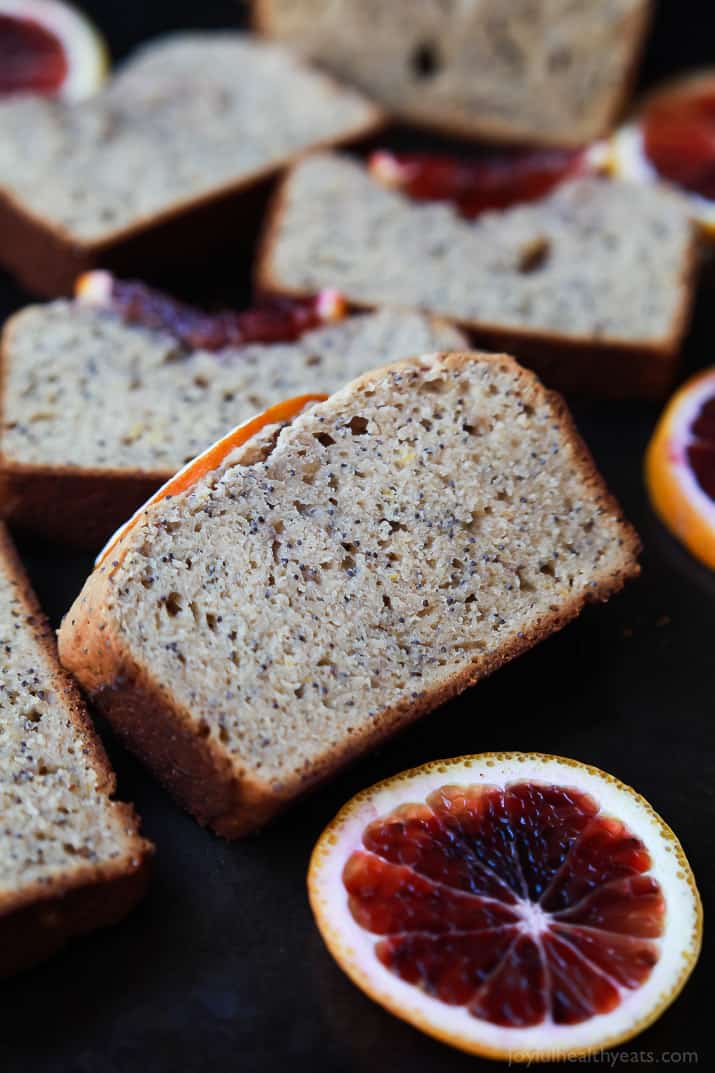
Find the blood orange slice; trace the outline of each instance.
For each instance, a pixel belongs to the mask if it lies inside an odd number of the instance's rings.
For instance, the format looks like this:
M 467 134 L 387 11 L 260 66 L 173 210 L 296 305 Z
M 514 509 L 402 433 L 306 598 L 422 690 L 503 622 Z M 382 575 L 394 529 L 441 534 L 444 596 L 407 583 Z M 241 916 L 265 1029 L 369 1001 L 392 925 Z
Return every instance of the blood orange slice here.
M 661 417 L 647 450 L 645 469 L 647 487 L 654 508 L 665 524 L 701 562 L 715 570 L 715 368 L 711 368 L 687 381 L 672 398 Z
M 703 914 L 692 874 L 676 837 L 640 795 L 614 778 L 585 764 L 553 756 L 514 753 L 479 755 L 425 765 L 366 789 L 345 806 L 321 837 L 311 859 L 308 883 L 315 920 L 330 951 L 354 982 L 384 1007 L 429 1034 L 466 1051 L 502 1059 L 529 1060 L 581 1055 L 622 1042 L 650 1024 L 679 993 L 698 957 Z
M 256 343 L 292 342 L 307 332 L 344 318 L 347 313 L 347 301 L 336 289 L 326 288 L 310 299 L 276 299 L 255 308 L 241 311 L 227 310 L 210 313 L 180 301 L 162 291 L 135 280 L 121 280 L 104 270 L 93 270 L 79 276 L 75 284 L 75 293 L 78 300 L 85 304 L 112 311 L 127 322 L 172 335 L 181 343 L 192 348 L 214 351 Z
M 397 190 L 416 200 L 436 200 L 452 202 L 463 217 L 473 218 L 488 210 L 502 209 L 542 198 L 567 179 L 583 172 L 589 166 L 584 151 L 546 149 L 468 160 L 442 154 L 396 153 L 386 150 L 372 152 L 368 162 L 370 173 L 384 185 Z
M 108 52 L 100 34 L 87 18 L 74 8 L 58 0 L 0 0 L 0 96 L 18 93 L 34 93 L 60 97 L 66 100 L 80 100 L 94 93 L 104 81 L 108 68 Z
M 633 121 L 621 128 L 613 138 L 610 156 L 611 171 L 620 176 L 642 182 L 666 181 L 679 188 L 688 199 L 694 216 L 708 236 L 715 238 L 715 69 L 693 73 L 669 83 L 648 97 Z

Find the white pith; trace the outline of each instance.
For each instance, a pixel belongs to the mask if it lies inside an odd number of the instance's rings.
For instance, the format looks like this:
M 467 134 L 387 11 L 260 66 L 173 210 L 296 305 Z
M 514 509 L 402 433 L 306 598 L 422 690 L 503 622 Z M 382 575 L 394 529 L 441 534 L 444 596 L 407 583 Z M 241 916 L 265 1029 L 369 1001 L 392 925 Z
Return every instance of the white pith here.
M 611 168 L 619 178 L 641 183 L 668 182 L 667 178 L 661 177 L 645 155 L 642 127 L 636 123 L 624 125 L 613 137 L 611 151 Z M 715 226 L 715 202 L 696 193 L 684 190 L 675 184 L 670 184 L 675 186 L 687 200 L 692 207 L 693 215 L 703 224 Z
M 62 46 L 67 60 L 67 75 L 59 91 L 59 96 L 68 101 L 80 100 L 94 93 L 103 81 L 107 65 L 104 46 L 97 32 L 89 21 L 76 9 L 57 0 L 0 0 L 0 15 L 38 24 L 56 37 Z
M 598 1048 L 626 1034 L 666 1001 L 679 984 L 698 941 L 699 904 L 687 865 L 664 825 L 642 800 L 600 772 L 549 757 L 522 757 L 518 754 L 481 763 L 476 760 L 452 761 L 377 788 L 373 796 L 347 809 L 334 825 L 329 847 L 314 857 L 311 871 L 313 907 L 324 935 L 333 936 L 340 947 L 341 963 L 356 983 L 365 985 L 371 995 L 407 1019 L 469 1050 L 470 1044 L 517 1057 L 538 1052 L 551 1056 Z M 660 956 L 647 981 L 634 991 L 619 987 L 622 1003 L 613 1011 L 576 1025 L 558 1025 L 549 1020 L 528 1029 L 508 1029 L 473 1017 L 465 1007 L 448 1006 L 391 973 L 377 959 L 373 950 L 379 938 L 356 924 L 350 912 L 341 873 L 352 851 L 359 849 L 366 824 L 408 802 L 423 802 L 432 791 L 443 785 L 501 785 L 524 779 L 572 787 L 596 798 L 603 812 L 618 818 L 647 846 L 652 860 L 651 874 L 661 886 L 666 902 L 665 926 L 660 942 Z M 546 922 L 530 907 L 521 906 L 521 931 L 541 932 Z
M 519 899 L 515 908 L 521 919 L 520 929 L 525 933 L 529 934 L 536 939 L 549 929 L 551 914 L 545 912 L 539 904 L 523 899 Z

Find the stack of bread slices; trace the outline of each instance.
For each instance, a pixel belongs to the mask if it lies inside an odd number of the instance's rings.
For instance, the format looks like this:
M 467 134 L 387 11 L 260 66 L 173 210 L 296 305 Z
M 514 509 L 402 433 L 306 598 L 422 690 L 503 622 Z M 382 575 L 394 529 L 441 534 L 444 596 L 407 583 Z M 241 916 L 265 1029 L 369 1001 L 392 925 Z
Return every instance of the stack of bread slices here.
M 642 189 L 584 170 L 542 197 L 466 219 L 448 202 L 423 203 L 381 185 L 359 157 L 360 143 L 396 119 L 469 139 L 578 147 L 608 132 L 625 101 L 652 7 L 647 1 L 423 4 L 413 19 L 401 3 L 258 0 L 254 23 L 261 33 L 179 34 L 141 48 L 94 98 L 77 105 L 27 96 L 0 102 L 0 260 L 29 290 L 56 300 L 26 305 L 4 325 L 0 350 L 0 512 L 18 530 L 104 552 L 60 627 L 58 653 L 4 529 L 0 533 L 0 796 L 4 820 L 0 834 L 0 975 L 32 963 L 75 934 L 119 919 L 143 893 L 151 850 L 130 807 L 116 802 L 114 778 L 74 681 L 126 743 L 200 822 L 230 839 L 254 830 L 358 754 L 468 688 L 576 617 L 587 603 L 607 599 L 637 573 L 638 539 L 608 491 L 554 386 L 602 396 L 656 396 L 671 382 L 693 298 L 697 246 L 687 210 L 677 195 L 657 184 Z M 215 232 L 255 218 L 256 204 L 277 177 L 256 262 L 242 266 L 282 315 L 326 288 L 337 288 L 350 306 L 344 315 L 291 332 L 193 340 L 181 327 L 198 312 L 144 286 L 130 303 L 70 297 L 77 273 L 99 265 L 139 277 L 166 258 L 190 266 Z M 202 313 L 209 327 L 234 321 Z M 354 156 L 331 151 L 352 142 Z

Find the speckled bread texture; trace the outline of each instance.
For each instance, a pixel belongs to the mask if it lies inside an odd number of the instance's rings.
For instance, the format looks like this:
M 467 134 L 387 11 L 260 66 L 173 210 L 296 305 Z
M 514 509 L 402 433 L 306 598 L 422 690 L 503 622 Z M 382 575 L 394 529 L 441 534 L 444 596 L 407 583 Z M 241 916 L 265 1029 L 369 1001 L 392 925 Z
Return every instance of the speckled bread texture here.
M 137 820 L 131 807 L 111 800 L 116 786 L 113 773 L 72 681 L 57 663 L 54 639 L 35 600 L 4 528 L 0 526 L 0 879 L 0 977 L 4 977 L 53 953 L 71 937 L 120 920 L 144 894 L 151 846 L 139 837 Z
M 561 401 L 509 357 L 455 353 L 422 357 L 367 374 L 282 428 L 259 453 L 249 445 L 184 493 L 150 507 L 90 577 L 59 630 L 61 659 L 109 718 L 117 732 L 198 819 L 226 837 L 240 836 L 264 823 L 291 800 L 385 737 L 458 693 L 575 617 L 587 601 L 605 599 L 636 573 L 637 539 L 604 486 Z
M 96 549 L 155 489 L 191 458 L 243 421 L 281 400 L 309 392 L 331 393 L 378 362 L 389 363 L 417 352 L 466 346 L 466 339 L 452 327 L 415 312 L 393 310 L 361 315 L 311 331 L 294 343 L 248 346 L 212 352 L 188 349 L 167 333 L 128 324 L 111 312 L 63 300 L 26 308 L 7 323 L 0 346 L 2 373 L 0 396 L 0 511 L 15 524 L 54 539 Z
M 203 226 L 211 203 L 244 191 L 270 176 L 310 146 L 341 143 L 367 134 L 382 123 L 380 111 L 363 97 L 307 66 L 281 47 L 237 33 L 177 34 L 142 47 L 97 96 L 76 105 L 28 96 L 0 102 L 0 227 L 3 234 L 0 261 L 29 287 L 49 295 L 69 290 L 77 273 L 111 256 L 124 243 L 131 245 L 147 229 L 168 237 L 159 225 L 178 221 L 179 229 L 194 209 Z
M 340 155 L 319 153 L 305 158 L 288 175 L 276 196 L 265 230 L 257 270 L 257 285 L 265 292 L 300 295 L 329 284 L 340 288 L 356 307 L 369 307 L 378 302 L 417 307 L 453 320 L 488 348 L 509 347 L 518 358 L 533 366 L 552 387 L 617 397 L 662 394 L 674 376 L 678 350 L 689 320 L 697 259 L 695 233 L 682 199 L 664 188 L 587 177 L 565 183 L 546 199 L 465 220 L 448 203 L 419 203 L 378 183 L 359 162 Z
M 608 131 L 625 101 L 640 52 L 652 5 L 645 0 L 441 0 L 254 0 L 255 23 L 264 33 L 293 45 L 328 69 L 372 94 L 397 116 L 463 136 L 544 144 L 582 145 Z

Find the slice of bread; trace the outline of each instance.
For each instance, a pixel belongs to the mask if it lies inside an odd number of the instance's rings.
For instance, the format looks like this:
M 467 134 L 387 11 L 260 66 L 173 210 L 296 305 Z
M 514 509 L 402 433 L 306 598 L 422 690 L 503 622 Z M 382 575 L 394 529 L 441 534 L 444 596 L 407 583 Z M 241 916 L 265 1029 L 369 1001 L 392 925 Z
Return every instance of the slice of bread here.
M 73 683 L 57 662 L 55 644 L 4 528 L 0 525 L 0 816 L 0 978 L 50 955 L 70 937 L 119 921 L 144 894 L 151 846 L 139 836 L 137 819 L 131 807 L 114 801 L 115 777 Z
M 131 264 L 146 271 L 148 257 L 188 263 L 193 243 L 206 244 L 212 230 L 229 226 L 225 213 L 235 195 L 252 189 L 310 146 L 342 143 L 365 135 L 383 123 L 380 111 L 363 97 L 302 63 L 284 48 L 238 33 L 178 34 L 144 46 L 97 96 L 75 105 L 29 96 L 0 101 L 0 262 L 31 289 L 50 295 L 70 292 L 76 275 L 100 261 L 106 268 L 119 257 L 125 272 Z
M 691 307 L 696 261 L 696 237 L 681 197 L 664 188 L 586 177 L 564 183 L 546 199 L 466 220 L 446 203 L 420 203 L 379 184 L 361 164 L 346 157 L 320 153 L 306 158 L 289 173 L 278 193 L 266 228 L 257 273 L 258 288 L 271 293 L 299 295 L 327 285 L 338 287 L 356 307 L 392 302 L 424 309 L 453 320 L 490 348 L 505 347 L 535 368 L 552 387 L 607 396 L 659 395 L 669 386 Z
M 297 47 L 303 53 L 376 97 L 396 116 L 462 136 L 542 144 L 583 145 L 606 132 L 615 121 L 630 88 L 652 7 L 648 0 L 483 0 L 312 0 L 254 0 L 255 23 L 262 32 Z
M 198 819 L 229 838 L 261 825 L 292 799 L 380 740 L 457 694 L 575 617 L 587 601 L 604 600 L 636 573 L 637 538 L 609 495 L 560 398 L 545 391 L 534 375 L 506 356 L 456 352 L 417 358 L 366 374 L 261 441 L 249 443 L 191 486 L 149 506 L 102 559 L 61 624 L 60 657 L 108 717 L 115 730 Z
M 111 311 L 63 300 L 26 308 L 8 321 L 0 345 L 0 511 L 15 524 L 56 539 L 96 549 L 152 492 L 186 462 L 233 427 L 284 398 L 313 391 L 331 393 L 370 367 L 429 350 L 464 347 L 466 339 L 452 327 L 417 313 L 392 310 L 357 316 L 307 332 L 297 342 L 227 348 L 217 352 L 185 348 L 170 334 L 130 324 Z

